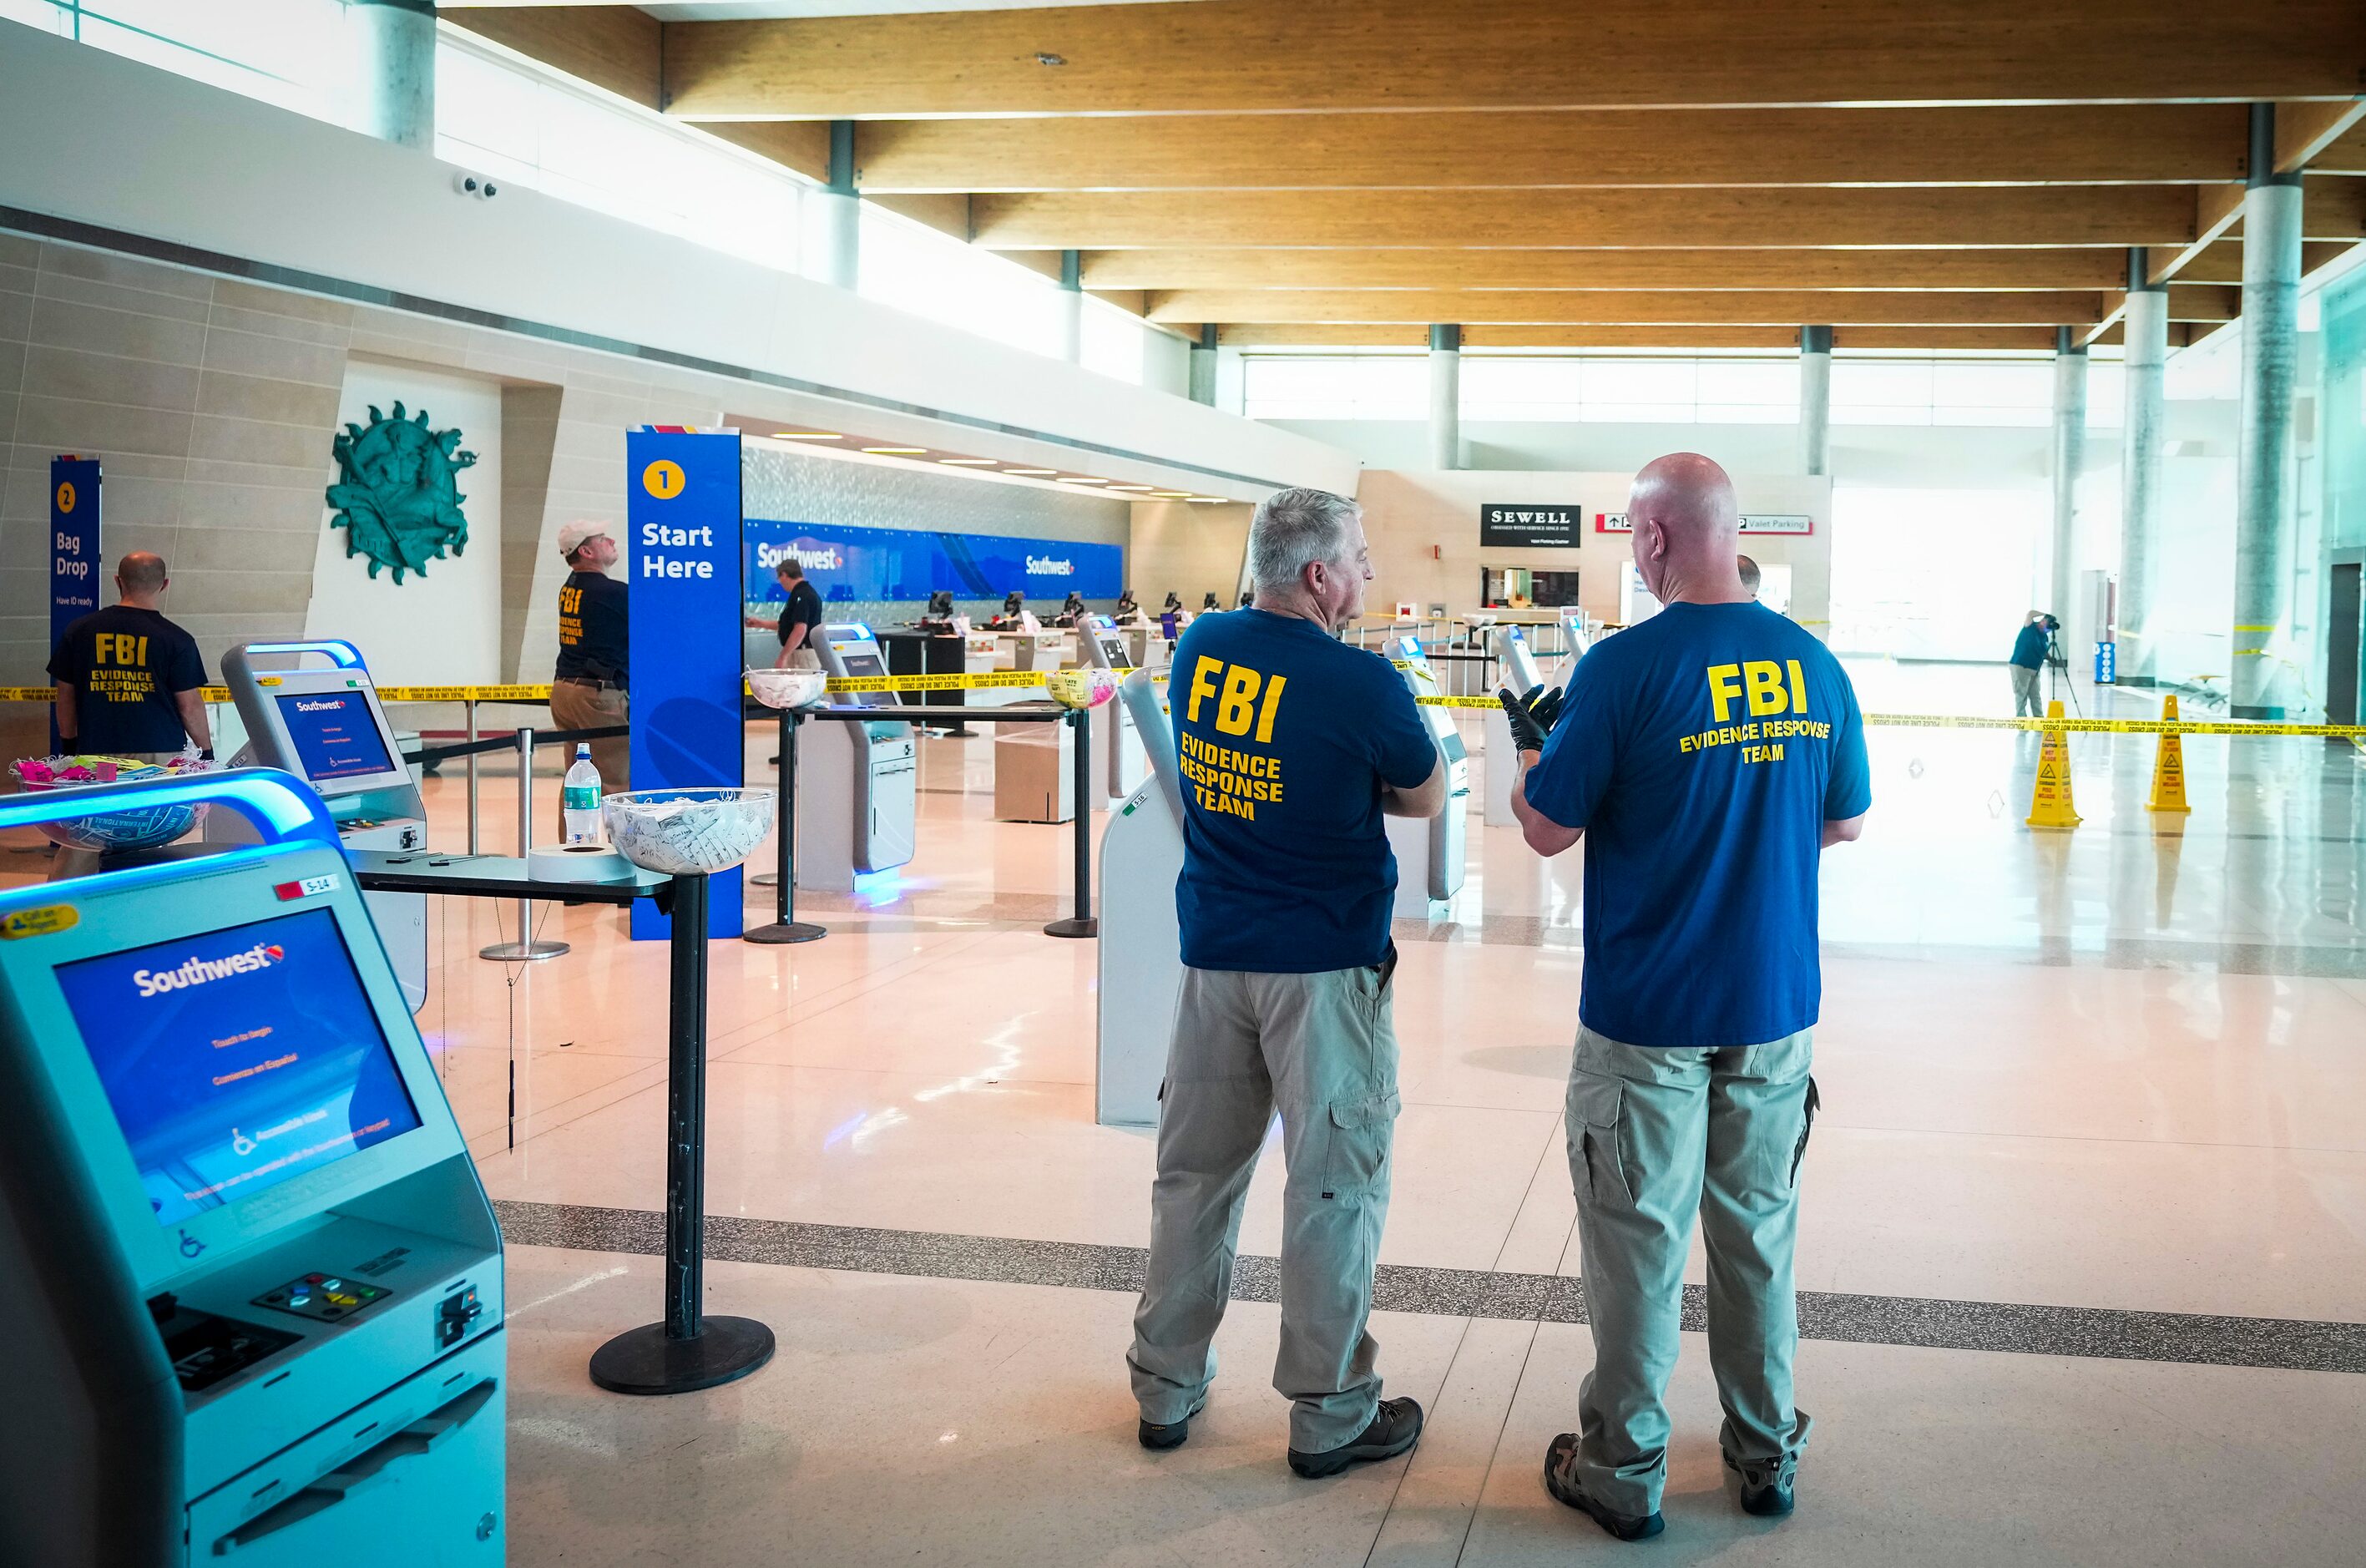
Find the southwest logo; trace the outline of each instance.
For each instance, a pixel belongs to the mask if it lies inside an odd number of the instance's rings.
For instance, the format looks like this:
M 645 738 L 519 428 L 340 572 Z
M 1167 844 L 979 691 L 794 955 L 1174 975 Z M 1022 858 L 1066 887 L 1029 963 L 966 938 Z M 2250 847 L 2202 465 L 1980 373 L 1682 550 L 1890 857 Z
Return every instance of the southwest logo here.
M 170 971 L 136 970 L 131 977 L 141 998 L 151 998 L 166 991 L 188 988 L 237 975 L 253 973 L 282 961 L 286 953 L 280 944 L 259 944 L 219 959 L 192 957 Z
M 1024 567 L 1029 575 L 1069 576 L 1075 574 L 1073 561 L 1065 558 L 1028 555 Z

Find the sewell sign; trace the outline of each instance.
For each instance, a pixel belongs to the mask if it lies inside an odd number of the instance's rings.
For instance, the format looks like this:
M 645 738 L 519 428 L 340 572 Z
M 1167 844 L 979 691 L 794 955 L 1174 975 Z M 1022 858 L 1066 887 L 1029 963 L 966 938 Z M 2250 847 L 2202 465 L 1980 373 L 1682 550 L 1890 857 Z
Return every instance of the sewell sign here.
M 1582 506 L 1524 504 L 1482 503 L 1480 522 L 1480 542 L 1482 547 L 1577 547 L 1583 514 Z
M 1741 514 L 1739 532 L 1745 535 L 1807 536 L 1813 533 L 1813 518 L 1806 514 Z M 1601 534 L 1621 534 L 1633 532 L 1626 513 L 1596 513 L 1594 532 Z

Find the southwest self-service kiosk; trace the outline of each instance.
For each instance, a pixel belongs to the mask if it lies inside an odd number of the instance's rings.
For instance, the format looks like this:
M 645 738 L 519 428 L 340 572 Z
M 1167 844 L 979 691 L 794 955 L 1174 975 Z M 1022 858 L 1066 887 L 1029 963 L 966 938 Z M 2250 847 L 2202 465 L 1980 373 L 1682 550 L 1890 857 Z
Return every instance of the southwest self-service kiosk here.
M 249 739 L 233 763 L 254 763 L 294 774 L 310 784 L 338 826 L 339 838 L 347 848 L 404 852 L 426 847 L 426 813 L 420 789 L 407 767 L 362 655 L 353 644 L 340 640 L 248 644 L 230 649 L 223 657 L 224 680 Z M 365 896 L 406 998 L 414 1012 L 425 1004 L 427 989 L 427 912 L 424 894 L 373 892 Z M 325 656 L 332 667 L 265 671 L 254 668 L 254 657 L 307 655 Z M 210 841 L 253 841 L 243 824 L 211 813 L 205 834 Z
M 1150 671 L 1138 670 L 1123 680 L 1119 696 L 1148 753 L 1151 775 L 1111 812 L 1100 848 L 1096 1115 L 1098 1122 L 1110 1125 L 1155 1125 L 1182 969 L 1175 888 L 1183 863 L 1183 805 L 1173 731 Z
M 503 1562 L 505 1347 L 501 1242 L 495 1218 L 322 802 L 296 779 L 262 769 L 0 801 L 0 826 L 199 799 L 250 819 L 261 842 L 0 894 L 0 1325 L 13 1357 L 0 1439 L 0 1560 L 16 1568 L 188 1568 L 208 1563 L 383 1568 Z
M 1092 808 L 1103 808 L 1128 798 L 1144 781 L 1147 766 L 1142 736 L 1128 705 L 1118 703 L 1106 705 L 1095 717 L 1090 730 L 1093 750 L 1091 772 L 1096 786 Z M 1132 669 L 1125 637 L 1111 617 L 1095 615 L 1081 619 L 1077 634 L 1090 665 L 1116 672 Z
M 799 887 L 851 892 L 857 876 L 899 868 L 914 856 L 917 796 L 917 743 L 912 724 L 884 717 L 878 720 L 818 722 L 808 726 L 800 743 L 795 806 L 796 852 L 794 873 Z M 889 669 L 871 628 L 860 624 L 825 625 L 817 651 L 826 672 L 832 677 L 884 677 Z M 891 691 L 851 694 L 854 705 L 892 710 L 901 705 Z
M 1486 760 L 1483 820 L 1488 826 L 1517 826 L 1511 804 L 1511 789 L 1517 767 L 1507 717 L 1499 707 L 1484 714 L 1485 756 Z M 1520 698 L 1534 688 L 1546 684 L 1522 628 L 1515 626 L 1494 628 L 1502 670 L 1500 684 Z
M 1417 710 L 1448 771 L 1446 806 L 1437 817 L 1426 818 L 1386 817 L 1383 823 L 1399 869 L 1393 912 L 1398 917 L 1425 918 L 1432 902 L 1450 898 L 1460 889 L 1465 879 L 1469 783 L 1467 750 L 1446 707 L 1420 706 Z M 1406 684 L 1416 698 L 1439 694 L 1438 684 L 1415 637 L 1387 639 L 1382 648 L 1387 656 L 1400 663 Z

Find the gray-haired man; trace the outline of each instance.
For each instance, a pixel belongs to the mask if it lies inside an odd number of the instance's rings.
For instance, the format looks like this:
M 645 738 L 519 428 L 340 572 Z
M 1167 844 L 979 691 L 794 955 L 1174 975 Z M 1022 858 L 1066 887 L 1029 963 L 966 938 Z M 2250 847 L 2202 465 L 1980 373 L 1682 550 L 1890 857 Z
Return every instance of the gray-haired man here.
M 1279 1111 L 1286 1164 L 1280 1340 L 1274 1386 L 1293 1401 L 1289 1462 L 1311 1478 L 1405 1452 L 1420 1436 L 1423 1412 L 1411 1398 L 1382 1400 L 1369 1319 L 1374 1267 L 1390 1192 L 1389 1156 L 1399 1103 L 1390 987 L 1395 960 L 1389 922 L 1396 874 L 1380 815 L 1436 816 L 1445 801 L 1445 770 L 1403 682 L 1383 658 L 1340 643 L 1335 633 L 1359 614 L 1370 569 L 1359 513 L 1352 502 L 1315 490 L 1290 490 L 1270 496 L 1256 512 L 1248 543 L 1256 606 L 1197 618 L 1177 644 L 1170 691 L 1186 805 L 1185 863 L 1176 889 L 1184 969 L 1163 1092 L 1150 1256 L 1130 1359 L 1144 1448 L 1181 1445 L 1217 1370 L 1211 1342 L 1227 1301 L 1243 1202 L 1268 1125 Z

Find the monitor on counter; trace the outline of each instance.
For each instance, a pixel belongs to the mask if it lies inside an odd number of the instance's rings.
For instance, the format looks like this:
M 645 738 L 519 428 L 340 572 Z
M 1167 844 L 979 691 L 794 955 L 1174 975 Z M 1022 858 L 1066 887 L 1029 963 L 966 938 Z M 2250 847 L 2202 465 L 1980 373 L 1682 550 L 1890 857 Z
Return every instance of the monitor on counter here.
M 332 910 L 315 908 L 72 960 L 56 966 L 54 975 L 159 1225 L 176 1226 L 422 1128 L 422 1120 Z
M 410 787 L 411 781 L 375 687 L 362 672 L 350 669 L 288 671 L 258 682 L 276 736 L 276 746 L 288 770 L 305 777 L 322 796 L 331 798 L 372 790 Z

